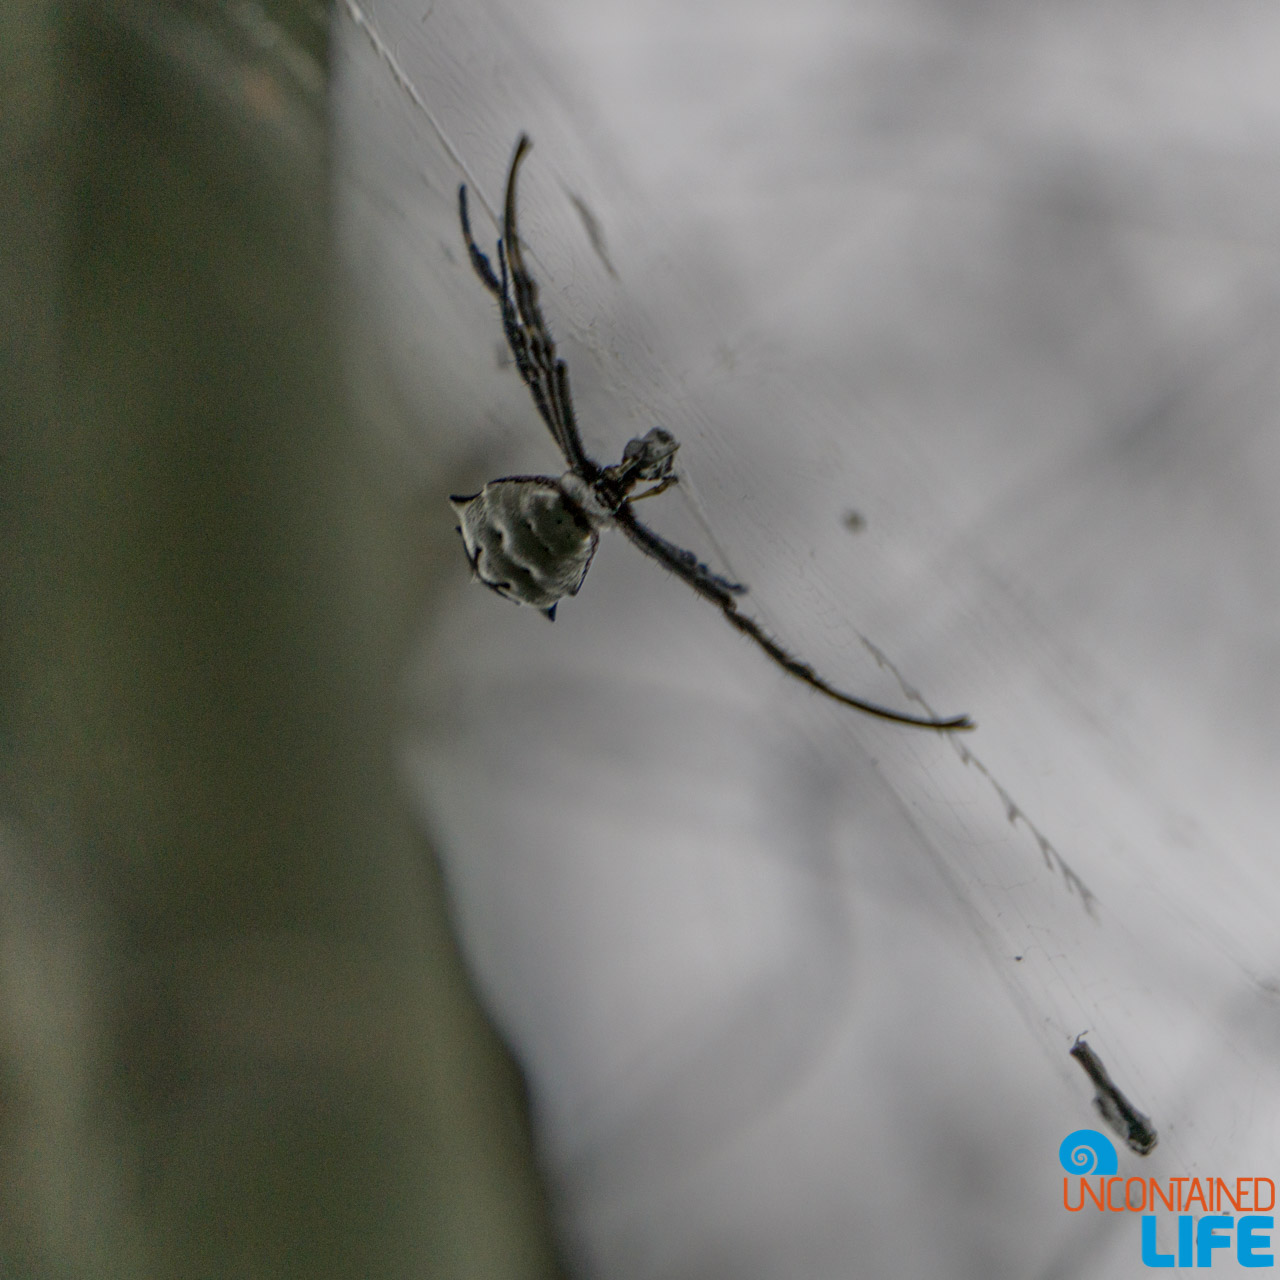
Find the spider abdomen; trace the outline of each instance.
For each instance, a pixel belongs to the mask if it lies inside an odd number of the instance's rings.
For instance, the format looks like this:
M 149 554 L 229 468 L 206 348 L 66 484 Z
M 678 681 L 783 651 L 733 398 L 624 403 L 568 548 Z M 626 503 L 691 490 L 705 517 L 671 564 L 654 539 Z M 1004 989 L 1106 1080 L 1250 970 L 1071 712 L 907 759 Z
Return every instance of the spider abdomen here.
M 561 597 L 577 594 L 598 545 L 598 531 L 581 504 L 555 478 L 522 476 L 491 481 L 476 496 L 451 498 L 468 558 L 479 581 L 509 599 L 550 612 Z

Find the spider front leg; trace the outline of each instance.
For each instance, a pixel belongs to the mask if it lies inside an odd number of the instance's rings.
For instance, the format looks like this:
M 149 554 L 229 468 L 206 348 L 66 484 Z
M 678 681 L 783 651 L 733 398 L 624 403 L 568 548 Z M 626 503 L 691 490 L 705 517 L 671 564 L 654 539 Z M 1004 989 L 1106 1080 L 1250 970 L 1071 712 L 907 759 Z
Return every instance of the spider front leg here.
M 536 407 L 558 442 L 560 438 L 547 394 L 530 354 L 530 343 L 511 295 L 506 253 L 501 239 L 497 240 L 496 251 L 500 273 L 495 273 L 489 258 L 476 244 L 470 224 L 466 184 L 461 184 L 458 192 L 460 223 L 471 263 L 475 272 L 485 286 L 499 302 L 504 334 L 518 370 L 530 391 Z
M 504 312 L 511 306 L 506 280 L 505 263 L 503 267 L 503 278 L 501 282 L 494 272 L 489 259 L 475 242 L 470 224 L 466 183 L 460 185 L 458 193 L 460 222 L 472 266 L 479 278 L 503 306 Z M 501 244 L 499 240 L 498 249 L 501 260 Z
M 678 476 L 671 474 L 658 483 L 643 492 L 630 494 L 628 501 L 632 503 L 662 494 L 669 488 L 678 483 Z
M 967 715 L 944 718 L 917 716 L 896 711 L 842 691 L 823 678 L 809 665 L 782 647 L 752 618 L 739 609 L 737 597 L 747 591 L 745 585 L 731 583 L 715 574 L 690 552 L 667 541 L 636 519 L 629 503 L 624 503 L 615 516 L 615 524 L 642 553 L 662 564 L 702 597 L 718 607 L 729 624 L 752 642 L 785 672 L 831 700 L 871 716 L 903 725 L 939 731 L 965 731 L 975 726 Z
M 739 611 L 735 600 L 721 601 L 722 614 L 732 626 L 752 641 L 782 670 L 832 700 L 873 717 L 903 725 L 939 731 L 967 731 L 976 727 L 968 715 L 941 718 L 930 716 L 917 716 L 897 711 L 841 691 L 822 677 L 808 664 L 799 659 L 778 644 L 755 620 Z
M 558 354 L 537 302 L 538 287 L 526 268 L 516 224 L 516 186 L 520 163 L 532 145 L 526 135 L 520 135 L 510 164 L 505 193 L 502 236 L 497 243 L 498 272 L 475 242 L 470 224 L 466 185 L 459 186 L 459 220 L 471 263 L 485 287 L 499 302 L 504 333 L 518 369 L 542 417 L 571 469 L 594 481 L 601 469 L 584 451 L 574 415 L 566 365 Z

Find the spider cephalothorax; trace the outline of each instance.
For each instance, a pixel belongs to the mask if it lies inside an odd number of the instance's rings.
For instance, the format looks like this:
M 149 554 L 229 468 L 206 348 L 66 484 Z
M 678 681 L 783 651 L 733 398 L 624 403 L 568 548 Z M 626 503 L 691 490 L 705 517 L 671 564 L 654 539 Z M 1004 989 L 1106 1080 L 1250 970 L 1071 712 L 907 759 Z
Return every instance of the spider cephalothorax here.
M 526 269 L 516 223 L 516 186 L 519 167 L 531 144 L 527 135 L 520 135 L 508 170 L 501 237 L 497 244 L 498 273 L 472 238 L 465 185 L 459 188 L 459 216 L 473 269 L 500 304 L 504 333 L 518 369 L 569 468 L 561 477 L 515 476 L 491 481 L 475 496 L 452 498 L 466 553 L 477 579 L 508 599 L 538 608 L 554 619 L 557 601 L 579 591 L 596 550 L 601 528 L 616 527 L 645 554 L 663 564 L 701 596 L 719 607 L 728 622 L 765 652 L 780 668 L 833 700 L 878 717 L 907 725 L 942 730 L 971 729 L 968 716 L 941 719 L 903 714 L 839 691 L 773 640 L 754 619 L 739 610 L 737 599 L 747 588 L 714 572 L 691 552 L 670 543 L 637 519 L 632 503 L 659 494 L 675 483 L 674 456 L 680 444 L 661 426 L 629 441 L 618 464 L 603 467 L 586 454 L 577 428 L 565 362 L 559 357 L 538 305 L 536 283 Z

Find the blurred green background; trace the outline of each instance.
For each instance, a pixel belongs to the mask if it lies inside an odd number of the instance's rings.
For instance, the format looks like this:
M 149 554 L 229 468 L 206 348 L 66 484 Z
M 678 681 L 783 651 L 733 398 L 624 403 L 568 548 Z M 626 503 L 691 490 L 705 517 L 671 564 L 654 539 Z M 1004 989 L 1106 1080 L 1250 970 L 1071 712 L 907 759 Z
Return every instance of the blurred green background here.
M 528 1131 L 521 1076 L 475 1004 L 447 925 L 435 862 L 408 822 L 394 772 L 394 679 L 424 583 L 403 510 L 385 499 L 379 463 L 344 388 L 341 287 L 332 244 L 327 9 L 308 5 L 60 4 L 18 0 L 0 14 L 2 355 L 0 778 L 0 1276 L 537 1276 L 556 1272 Z

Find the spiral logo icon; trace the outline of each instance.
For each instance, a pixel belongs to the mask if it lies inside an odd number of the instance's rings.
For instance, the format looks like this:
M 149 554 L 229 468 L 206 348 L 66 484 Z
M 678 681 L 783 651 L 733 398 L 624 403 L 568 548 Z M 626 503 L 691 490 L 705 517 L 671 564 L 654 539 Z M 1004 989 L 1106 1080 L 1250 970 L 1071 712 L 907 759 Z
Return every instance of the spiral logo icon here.
M 1116 1150 L 1111 1140 L 1098 1131 L 1090 1129 L 1080 1129 L 1069 1134 L 1060 1145 L 1059 1158 L 1063 1168 L 1068 1174 L 1091 1175 L 1111 1175 L 1117 1173 L 1118 1163 Z

